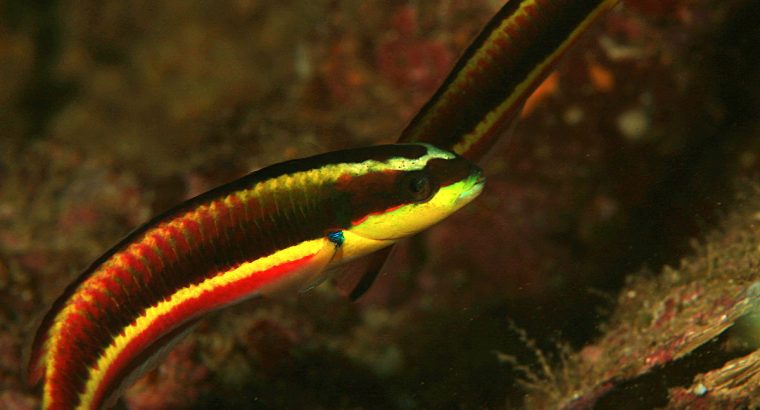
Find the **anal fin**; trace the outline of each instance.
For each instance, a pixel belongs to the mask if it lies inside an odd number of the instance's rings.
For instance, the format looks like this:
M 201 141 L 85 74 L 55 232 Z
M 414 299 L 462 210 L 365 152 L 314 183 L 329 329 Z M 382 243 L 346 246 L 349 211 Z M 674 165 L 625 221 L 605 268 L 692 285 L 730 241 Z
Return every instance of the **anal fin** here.
M 149 347 L 139 354 L 126 368 L 121 371 L 114 385 L 107 391 L 103 401 L 103 408 L 107 409 L 113 407 L 125 391 L 141 377 L 155 368 L 164 361 L 169 352 L 190 333 L 197 325 L 200 320 L 200 317 L 185 322 L 153 342 Z

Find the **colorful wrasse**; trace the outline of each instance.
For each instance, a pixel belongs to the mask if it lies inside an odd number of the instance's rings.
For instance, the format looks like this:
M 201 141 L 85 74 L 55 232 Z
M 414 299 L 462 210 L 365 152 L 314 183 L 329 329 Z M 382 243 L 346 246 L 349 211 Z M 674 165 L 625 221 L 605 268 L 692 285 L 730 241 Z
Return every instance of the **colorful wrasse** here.
M 178 337 L 201 315 L 250 297 L 293 288 L 309 289 L 319 283 L 328 268 L 377 250 L 436 223 L 475 198 L 483 188 L 482 172 L 466 159 L 425 144 L 400 144 L 340 151 L 273 165 L 189 200 L 137 229 L 96 261 L 63 292 L 43 320 L 35 338 L 28 376 L 31 383 L 43 380 L 43 409 L 95 409 L 103 406 L 143 371 L 142 366 Z
M 564 52 L 597 18 L 616 4 L 619 0 L 510 0 L 491 20 L 464 53 L 442 85 L 404 131 L 398 142 L 418 141 L 431 143 L 474 161 L 478 161 L 498 139 L 504 130 L 518 114 L 525 101 L 547 75 Z
M 443 84 L 410 123 L 399 138 L 399 142 L 427 142 L 456 153 L 473 161 L 479 161 L 498 140 L 519 113 L 527 99 L 545 78 L 566 50 L 602 14 L 617 4 L 618 0 L 510 0 L 491 20 L 463 54 Z M 369 288 L 381 270 L 391 248 L 386 249 L 372 256 L 368 270 L 351 293 L 351 299 L 357 299 Z

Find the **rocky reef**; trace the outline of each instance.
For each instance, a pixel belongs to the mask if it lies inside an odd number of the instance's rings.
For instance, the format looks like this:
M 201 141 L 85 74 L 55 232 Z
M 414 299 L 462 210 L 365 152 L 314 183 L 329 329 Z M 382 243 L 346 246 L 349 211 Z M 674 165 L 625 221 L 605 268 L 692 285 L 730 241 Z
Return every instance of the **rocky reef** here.
M 759 407 L 760 199 L 757 183 L 760 146 L 760 5 L 754 0 L 625 0 L 577 43 L 531 98 L 514 127 L 483 163 L 490 180 L 483 196 L 449 220 L 398 247 L 379 282 L 357 303 L 348 302 L 339 283 L 283 300 L 250 301 L 215 314 L 174 350 L 163 364 L 136 383 L 117 406 L 130 409 L 197 408 L 393 408 L 620 408 L 736 408 Z M 38 392 L 24 385 L 20 369 L 36 320 L 77 272 L 150 215 L 223 182 L 268 164 L 332 149 L 391 142 L 439 84 L 460 52 L 503 2 L 487 0 L 353 1 L 183 1 L 7 0 L 0 7 L 0 391 L 0 408 L 31 409 L 38 407 Z

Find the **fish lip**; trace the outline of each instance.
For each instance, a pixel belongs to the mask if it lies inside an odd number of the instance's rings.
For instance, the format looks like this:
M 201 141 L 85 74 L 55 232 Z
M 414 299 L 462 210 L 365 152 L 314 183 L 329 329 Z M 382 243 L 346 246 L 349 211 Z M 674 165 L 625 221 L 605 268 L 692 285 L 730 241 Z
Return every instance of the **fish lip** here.
M 486 177 L 483 170 L 479 167 L 475 166 L 474 177 L 475 180 L 472 185 L 474 189 L 474 187 L 481 187 L 485 184 L 486 178 Z
M 476 165 L 473 165 L 473 173 L 476 178 L 474 185 L 481 185 L 485 183 L 486 179 L 483 169 Z
M 472 181 L 470 187 L 462 191 L 456 199 L 456 203 L 460 203 L 464 201 L 469 202 L 481 193 L 484 187 L 486 179 L 482 171 L 478 169 L 476 176 Z

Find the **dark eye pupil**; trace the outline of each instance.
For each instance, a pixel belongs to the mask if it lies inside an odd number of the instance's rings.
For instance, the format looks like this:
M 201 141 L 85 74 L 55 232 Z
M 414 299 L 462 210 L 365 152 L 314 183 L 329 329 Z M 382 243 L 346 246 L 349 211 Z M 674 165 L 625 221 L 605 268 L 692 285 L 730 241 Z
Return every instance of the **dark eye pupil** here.
M 416 201 L 422 201 L 427 200 L 432 192 L 431 183 L 429 179 L 426 175 L 415 174 L 409 179 L 407 183 L 409 191 L 412 197 Z
M 411 192 L 418 194 L 421 193 L 426 190 L 427 180 L 425 177 L 418 177 L 411 180 L 410 187 Z

